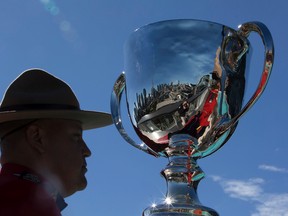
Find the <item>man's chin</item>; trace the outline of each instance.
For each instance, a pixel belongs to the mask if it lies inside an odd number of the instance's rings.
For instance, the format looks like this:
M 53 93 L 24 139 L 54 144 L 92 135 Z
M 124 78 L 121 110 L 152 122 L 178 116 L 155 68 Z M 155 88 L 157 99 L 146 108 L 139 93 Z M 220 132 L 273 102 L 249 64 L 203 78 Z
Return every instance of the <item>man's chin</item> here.
M 87 179 L 84 177 L 82 177 L 81 181 L 79 181 L 77 185 L 74 185 L 74 190 L 72 191 L 71 189 L 70 193 L 68 193 L 64 194 L 64 198 L 67 197 L 68 197 L 77 192 L 77 191 L 81 191 L 85 189 L 87 186 Z
M 87 180 L 85 176 L 83 176 L 80 184 L 79 185 L 78 189 L 79 191 L 84 190 L 87 186 L 88 182 L 87 184 Z
M 87 185 L 87 181 L 85 185 L 84 184 L 79 187 L 79 191 L 83 191 L 82 190 L 86 189 Z

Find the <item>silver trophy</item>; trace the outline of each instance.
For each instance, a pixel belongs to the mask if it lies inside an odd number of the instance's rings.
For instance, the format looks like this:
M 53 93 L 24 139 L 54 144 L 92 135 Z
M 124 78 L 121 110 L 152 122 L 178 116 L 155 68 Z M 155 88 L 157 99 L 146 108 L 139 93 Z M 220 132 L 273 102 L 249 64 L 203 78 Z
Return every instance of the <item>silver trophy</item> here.
M 215 152 L 226 143 L 236 129 L 239 118 L 248 111 L 261 95 L 268 81 L 272 67 L 274 55 L 273 41 L 270 33 L 266 26 L 259 22 L 251 22 L 243 24 L 236 30 L 217 23 L 190 19 L 188 20 L 170 20 L 153 23 L 140 28 L 134 31 L 125 44 L 124 50 L 125 60 L 125 69 L 114 84 L 111 100 L 111 110 L 114 123 L 124 139 L 133 146 L 156 157 L 168 157 L 169 163 L 161 172 L 167 183 L 167 190 L 165 202 L 144 209 L 143 216 L 218 216 L 216 211 L 201 204 L 197 195 L 197 186 L 205 174 L 197 164 L 197 160 L 210 155 Z M 250 44 L 247 38 L 251 32 L 257 32 L 261 37 L 265 48 L 264 57 L 264 66 L 259 84 L 256 88 L 255 92 L 245 105 L 242 104 L 245 88 L 245 71 L 249 56 Z M 133 128 L 140 139 L 138 143 L 130 138 L 123 127 L 120 108 L 121 95 L 125 91 L 128 112 Z

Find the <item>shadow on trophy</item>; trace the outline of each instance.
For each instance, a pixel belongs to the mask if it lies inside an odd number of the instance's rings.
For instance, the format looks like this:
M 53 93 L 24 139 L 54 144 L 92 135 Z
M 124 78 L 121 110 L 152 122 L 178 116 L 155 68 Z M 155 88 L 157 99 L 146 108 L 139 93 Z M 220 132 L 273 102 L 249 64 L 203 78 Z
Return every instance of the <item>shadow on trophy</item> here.
M 134 31 L 127 40 L 124 47 L 124 71 L 115 82 L 111 98 L 111 110 L 115 126 L 126 141 L 133 146 L 155 157 L 168 157 L 168 164 L 161 172 L 167 183 L 167 190 L 165 201 L 145 209 L 142 216 L 218 216 L 219 214 L 214 210 L 201 204 L 197 195 L 197 186 L 205 174 L 199 166 L 196 161 L 214 153 L 226 143 L 236 129 L 239 118 L 248 111 L 262 94 L 268 81 L 272 69 L 274 54 L 273 40 L 269 31 L 265 25 L 259 22 L 251 22 L 240 25 L 238 30 L 217 23 L 205 21 L 187 19 L 189 20 L 171 20 L 158 22 L 146 25 Z M 250 44 L 248 38 L 251 31 L 259 34 L 264 46 L 264 64 L 263 71 L 259 73 L 260 81 L 253 94 L 246 104 L 242 104 L 246 85 L 245 78 L 246 64 L 249 59 Z M 122 123 L 120 104 L 123 91 L 126 96 L 127 111 L 130 118 L 131 125 L 139 138 L 138 142 L 132 140 L 125 130 Z

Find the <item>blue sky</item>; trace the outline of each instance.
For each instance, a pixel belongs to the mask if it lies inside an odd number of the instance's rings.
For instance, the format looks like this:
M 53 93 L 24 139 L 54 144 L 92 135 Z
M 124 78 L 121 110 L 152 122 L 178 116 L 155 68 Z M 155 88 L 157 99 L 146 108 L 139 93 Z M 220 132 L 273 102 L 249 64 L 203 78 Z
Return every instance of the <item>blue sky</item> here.
M 206 176 L 199 185 L 198 192 L 201 203 L 215 209 L 222 216 L 255 216 L 288 215 L 288 173 L 287 108 L 287 96 L 286 91 L 288 76 L 286 67 L 288 31 L 286 25 L 288 18 L 286 1 L 280 0 L 270 1 L 266 0 L 258 1 L 204 0 L 200 1 L 190 0 L 113 0 L 32 0 L 2 0 L 0 4 L 0 91 L 2 95 L 10 82 L 23 71 L 32 67 L 42 68 L 69 83 L 78 97 L 83 109 L 110 111 L 110 96 L 114 82 L 123 69 L 123 44 L 134 29 L 153 22 L 178 18 L 207 20 L 224 24 L 236 29 L 239 24 L 250 21 L 262 21 L 270 29 L 275 45 L 275 63 L 269 83 L 263 95 L 250 111 L 243 117 L 231 139 L 218 151 L 212 155 L 198 161 Z M 93 216 L 97 215 L 112 216 L 116 215 L 127 216 L 140 216 L 143 210 L 154 202 L 161 202 L 166 192 L 165 180 L 159 174 L 168 162 L 165 158 L 154 158 L 130 146 L 121 137 L 113 125 L 106 128 L 85 132 L 84 137 L 92 152 L 92 156 L 88 160 L 88 171 L 87 176 L 89 184 L 86 190 L 77 193 L 67 199 L 69 206 L 63 212 L 63 216 L 74 216 L 78 215 Z M 263 45 L 257 34 L 251 34 L 250 38 L 253 48 L 253 52 L 248 79 L 247 100 L 258 84 L 263 64 Z M 127 123 L 127 130 L 133 138 L 137 138 Z M 123 120 L 129 121 L 124 116 Z

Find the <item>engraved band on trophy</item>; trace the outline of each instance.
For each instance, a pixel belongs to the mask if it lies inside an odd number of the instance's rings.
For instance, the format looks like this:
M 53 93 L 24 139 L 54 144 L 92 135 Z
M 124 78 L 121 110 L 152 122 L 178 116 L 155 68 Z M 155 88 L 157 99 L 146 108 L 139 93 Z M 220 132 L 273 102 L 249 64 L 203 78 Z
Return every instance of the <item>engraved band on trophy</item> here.
M 169 159 L 168 165 L 161 172 L 167 183 L 167 192 L 165 202 L 146 208 L 142 216 L 166 216 L 170 215 L 209 216 L 219 216 L 216 211 L 201 204 L 197 195 L 197 186 L 205 174 L 197 164 L 197 160 L 213 153 L 225 144 L 236 129 L 239 118 L 246 113 L 261 95 L 268 81 L 272 68 L 274 53 L 273 41 L 270 33 L 266 26 L 259 22 L 249 22 L 241 25 L 238 30 L 217 23 L 198 20 L 184 19 L 186 20 L 170 20 L 153 23 L 142 27 L 134 31 L 125 43 L 124 52 L 125 66 L 124 71 L 115 82 L 111 98 L 111 110 L 114 122 L 122 137 L 133 146 L 150 154 L 157 157 L 161 156 Z M 264 66 L 259 84 L 254 93 L 245 105 L 241 105 L 244 97 L 246 63 L 249 57 L 249 50 L 250 44 L 247 38 L 252 31 L 260 35 L 265 48 L 264 55 Z M 127 108 L 131 123 L 137 135 L 141 140 L 139 144 L 130 138 L 123 127 L 120 106 L 122 94 L 125 90 Z

